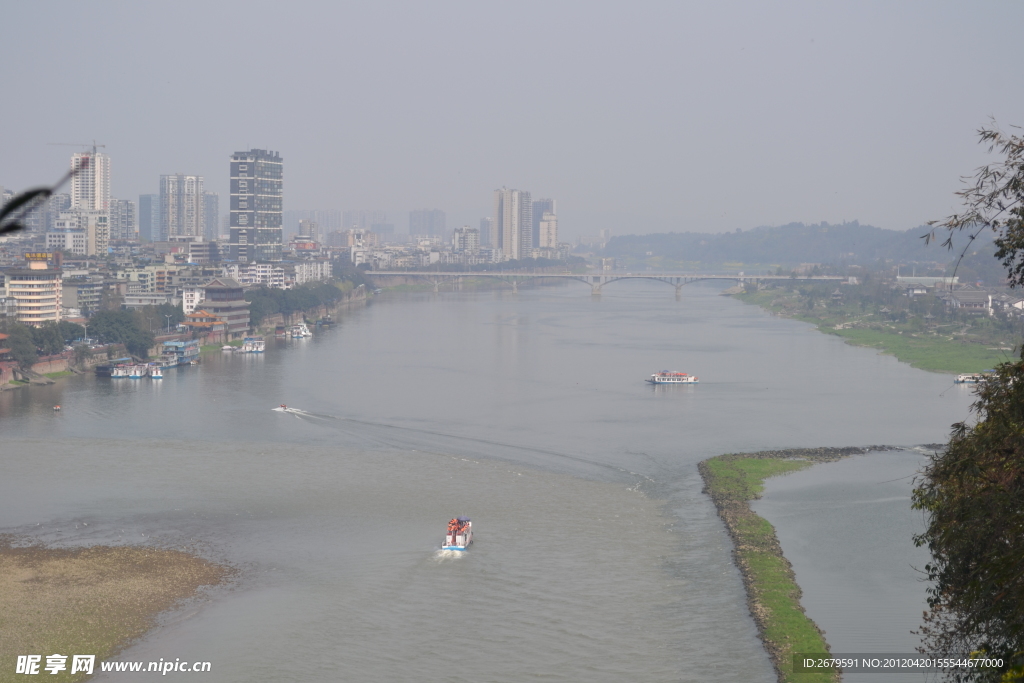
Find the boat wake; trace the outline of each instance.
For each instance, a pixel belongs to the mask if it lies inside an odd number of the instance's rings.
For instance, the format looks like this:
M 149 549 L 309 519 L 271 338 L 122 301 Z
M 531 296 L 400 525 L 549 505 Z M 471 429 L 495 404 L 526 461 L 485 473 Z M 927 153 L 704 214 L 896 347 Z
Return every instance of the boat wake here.
M 457 560 L 462 558 L 468 554 L 462 551 L 437 549 L 432 558 L 438 563 Z

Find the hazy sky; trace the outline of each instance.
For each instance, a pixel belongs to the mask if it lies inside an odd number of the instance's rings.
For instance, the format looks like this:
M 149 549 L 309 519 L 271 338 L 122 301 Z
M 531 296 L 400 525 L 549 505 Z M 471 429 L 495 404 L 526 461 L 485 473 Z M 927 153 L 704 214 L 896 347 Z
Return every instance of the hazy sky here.
M 285 208 L 384 209 L 402 232 L 410 208 L 442 208 L 450 228 L 491 214 L 492 190 L 503 185 L 558 199 L 562 236 L 594 233 L 604 227 L 619 235 L 673 230 L 720 231 L 781 223 L 854 220 L 904 230 L 954 210 L 958 179 L 986 160 L 974 132 L 994 116 L 1000 125 L 1024 124 L 1024 43 L 1019 39 L 1024 3 L 854 2 L 437 2 L 11 2 L 0 13 L 3 101 L 0 111 L 0 185 L 15 189 L 51 182 L 66 169 L 72 149 L 46 143 L 99 141 L 111 157 L 113 196 L 126 199 L 157 192 L 160 173 L 204 174 L 208 190 L 226 193 L 229 154 L 252 147 L 280 150 L 285 162 Z

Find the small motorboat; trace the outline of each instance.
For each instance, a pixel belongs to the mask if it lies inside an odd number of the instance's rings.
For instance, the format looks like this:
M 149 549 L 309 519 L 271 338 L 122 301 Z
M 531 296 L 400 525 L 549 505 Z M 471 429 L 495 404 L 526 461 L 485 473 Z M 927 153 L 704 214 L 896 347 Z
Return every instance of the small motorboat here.
M 450 520 L 442 550 L 465 551 L 473 542 L 472 524 L 470 518 L 462 516 Z
M 236 348 L 230 345 L 225 345 L 220 349 L 223 351 L 229 352 L 234 350 Z

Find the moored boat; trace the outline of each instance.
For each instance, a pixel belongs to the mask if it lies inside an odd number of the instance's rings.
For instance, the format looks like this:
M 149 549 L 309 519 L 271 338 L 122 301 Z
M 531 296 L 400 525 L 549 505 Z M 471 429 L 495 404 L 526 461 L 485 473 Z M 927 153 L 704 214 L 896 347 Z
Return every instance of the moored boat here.
M 129 365 L 119 364 L 111 368 L 110 374 L 111 378 L 129 378 Z
M 309 329 L 305 323 L 302 323 L 291 326 L 291 338 L 304 338 L 313 336 Z
M 473 542 L 472 522 L 468 517 L 461 516 L 450 520 L 442 550 L 465 551 Z
M 977 383 L 983 380 L 985 377 L 985 373 L 967 373 L 963 374 L 958 374 L 953 381 L 956 383 Z
M 652 384 L 694 384 L 699 383 L 698 377 L 684 373 L 669 371 L 663 371 L 652 374 L 651 378 L 646 381 Z
M 261 337 L 246 337 L 241 348 L 242 353 L 263 353 L 265 350 L 265 340 Z
M 162 379 L 163 375 L 162 368 L 158 365 L 150 365 L 149 372 L 151 379 Z
M 128 377 L 131 379 L 140 379 L 147 374 L 147 366 L 140 364 L 134 364 L 128 367 Z

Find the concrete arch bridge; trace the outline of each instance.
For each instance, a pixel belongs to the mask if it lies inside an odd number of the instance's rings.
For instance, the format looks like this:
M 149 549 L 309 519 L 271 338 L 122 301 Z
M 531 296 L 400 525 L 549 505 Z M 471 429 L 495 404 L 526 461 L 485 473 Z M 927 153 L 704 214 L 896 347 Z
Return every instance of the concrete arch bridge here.
M 451 285 L 456 289 L 461 288 L 463 278 L 489 278 L 505 283 L 516 293 L 521 282 L 539 279 L 555 279 L 574 280 L 589 285 L 594 296 L 599 296 L 604 285 L 624 280 L 652 280 L 667 283 L 675 288 L 676 298 L 680 298 L 682 287 L 693 282 L 712 280 L 730 280 L 738 283 L 780 280 L 808 282 L 831 281 L 838 282 L 847 279 L 839 276 L 808 276 L 804 277 L 727 274 L 628 273 L 605 272 L 590 274 L 507 271 L 472 272 L 418 271 L 368 271 L 364 274 L 371 278 L 389 276 L 422 279 L 432 283 L 437 293 L 442 285 Z

